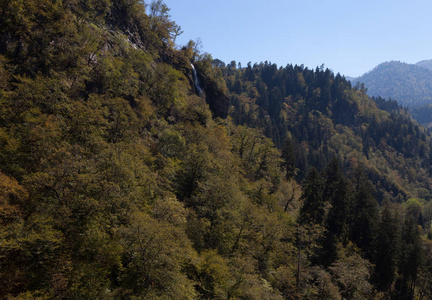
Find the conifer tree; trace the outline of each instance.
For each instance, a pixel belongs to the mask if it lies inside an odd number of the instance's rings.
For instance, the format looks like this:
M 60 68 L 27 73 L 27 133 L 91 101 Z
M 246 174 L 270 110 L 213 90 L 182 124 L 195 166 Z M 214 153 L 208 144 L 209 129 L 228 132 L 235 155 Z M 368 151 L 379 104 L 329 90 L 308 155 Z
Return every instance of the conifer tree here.
M 325 172 L 326 180 L 325 178 L 324 200 L 329 202 L 331 205 L 327 221 L 327 228 L 329 232 L 334 234 L 338 237 L 340 241 L 346 241 L 348 228 L 347 223 L 348 221 L 350 204 L 349 199 L 348 185 L 340 169 L 339 163 L 337 159 L 333 158 Z
M 414 295 L 414 290 L 416 285 L 418 269 L 420 268 L 422 253 L 421 246 L 420 231 L 415 218 L 408 216 L 404 223 L 402 230 L 401 249 L 401 254 L 399 262 L 399 277 L 396 283 L 395 292 L 399 300 L 400 299 L 413 299 Z
M 355 173 L 352 212 L 351 240 L 356 243 L 359 248 L 363 250 L 366 255 L 370 260 L 373 257 L 374 243 L 375 242 L 379 218 L 378 204 L 372 194 L 372 186 L 365 173 L 364 169 L 358 167 Z
M 400 216 L 392 206 L 391 202 L 388 201 L 384 202 L 381 214 L 381 218 L 378 229 L 376 248 L 375 265 L 374 280 L 375 284 L 379 290 L 389 293 L 394 279 L 400 252 L 400 230 L 401 230 L 399 222 Z
M 325 224 L 327 232 L 322 241 L 322 249 L 318 259 L 319 263 L 325 266 L 330 266 L 337 258 L 338 243 L 347 243 L 349 208 L 349 198 L 348 185 L 340 169 L 338 160 L 334 157 L 325 171 L 325 183 L 323 195 L 324 201 L 330 203 L 330 208 Z
M 286 176 L 287 180 L 290 180 L 294 175 L 295 177 L 295 156 L 294 145 L 292 139 L 288 137 L 285 141 L 283 145 L 282 153 L 283 163 L 286 172 Z
M 303 192 L 301 198 L 303 202 L 302 206 L 300 210 L 299 222 L 302 224 L 308 224 L 312 223 L 322 225 L 324 218 L 324 211 L 323 188 L 323 181 L 321 176 L 317 170 L 312 167 L 307 176 L 303 184 Z

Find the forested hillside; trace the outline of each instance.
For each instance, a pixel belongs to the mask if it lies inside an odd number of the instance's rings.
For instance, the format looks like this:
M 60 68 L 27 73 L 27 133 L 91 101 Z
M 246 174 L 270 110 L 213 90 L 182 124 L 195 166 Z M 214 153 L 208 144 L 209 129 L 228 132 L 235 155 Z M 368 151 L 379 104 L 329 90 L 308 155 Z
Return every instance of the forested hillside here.
M 294 154 L 291 170 L 298 180 L 302 180 L 310 166 L 323 170 L 332 157 L 339 157 L 346 173 L 360 163 L 368 170 L 368 176 L 374 183 L 380 201 L 387 197 L 404 199 L 409 195 L 416 195 L 416 189 L 430 189 L 431 161 L 431 139 L 428 131 L 412 122 L 407 112 L 394 101 L 377 98 L 371 99 L 366 95 L 364 86 L 351 87 L 350 83 L 338 74 L 334 75 L 330 70 L 319 68 L 312 70 L 298 66 L 289 65 L 284 68 L 266 62 L 241 69 L 235 69 L 235 62 L 222 68 L 231 96 L 233 107 L 231 114 L 234 121 L 238 124 L 261 129 L 267 136 L 271 137 L 279 148 L 294 147 Z
M 364 83 L 368 90 L 369 96 L 380 96 L 386 98 L 391 98 L 396 99 L 399 103 L 405 107 L 415 108 L 424 105 L 432 104 L 432 71 L 430 68 L 430 61 L 423 61 L 416 64 L 409 64 L 395 61 L 391 61 L 380 64 L 371 71 L 357 78 L 352 79 L 351 83 L 356 84 L 357 82 Z
M 420 67 L 427 68 L 425 69 L 432 70 L 432 60 L 424 60 L 422 61 L 421 61 L 415 64 L 416 65 Z
M 409 109 L 412 114 L 413 118 L 414 118 L 421 124 L 422 124 L 430 129 L 432 126 L 432 104 L 422 106 Z
M 299 66 L 278 67 L 268 62 L 237 68 L 235 61 L 227 65 L 198 50 L 193 41 L 178 50 L 174 42 L 182 29 L 169 17 L 169 9 L 162 1 L 118 0 L 0 0 L 0 299 L 428 299 L 432 297 L 431 230 L 432 215 L 431 174 L 432 144 L 429 132 L 411 121 L 405 111 L 390 101 L 369 98 L 362 86 L 354 87 L 341 76 L 323 68 L 312 70 Z
M 432 102 L 432 60 L 426 60 L 413 64 L 409 64 L 393 61 L 381 64 L 369 72 L 358 78 L 349 78 L 353 84 L 358 84 L 362 83 L 366 86 L 368 95 L 372 96 L 381 97 L 388 99 L 396 99 L 400 105 L 407 107 L 415 120 L 424 126 L 430 127 L 432 123 L 432 115 L 430 107 Z

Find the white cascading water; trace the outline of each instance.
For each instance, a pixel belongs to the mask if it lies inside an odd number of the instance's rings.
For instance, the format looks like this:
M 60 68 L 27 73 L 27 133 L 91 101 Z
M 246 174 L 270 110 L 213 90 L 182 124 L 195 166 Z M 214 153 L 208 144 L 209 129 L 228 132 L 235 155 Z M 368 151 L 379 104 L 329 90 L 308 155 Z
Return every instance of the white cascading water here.
M 194 84 L 196 91 L 198 95 L 201 95 L 202 91 L 202 88 L 201 87 L 198 79 L 196 70 L 193 64 L 191 63 L 192 70 L 193 72 L 193 76 Z

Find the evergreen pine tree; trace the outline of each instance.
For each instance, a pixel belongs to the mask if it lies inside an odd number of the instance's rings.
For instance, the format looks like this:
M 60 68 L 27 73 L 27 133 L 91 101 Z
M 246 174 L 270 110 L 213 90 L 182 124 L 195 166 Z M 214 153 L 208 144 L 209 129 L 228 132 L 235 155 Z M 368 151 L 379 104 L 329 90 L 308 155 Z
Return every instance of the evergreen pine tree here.
M 300 210 L 299 222 L 302 224 L 310 224 L 308 223 L 322 224 L 324 220 L 324 216 L 325 210 L 324 211 L 323 190 L 323 181 L 321 176 L 315 168 L 311 168 L 303 184 L 303 192 L 301 198 L 303 202 L 302 206 Z
M 324 201 L 330 203 L 330 208 L 325 224 L 327 231 L 322 242 L 322 250 L 317 261 L 324 266 L 330 266 L 337 258 L 338 243 L 346 243 L 348 240 L 348 235 L 349 201 L 349 193 L 347 181 L 344 178 L 339 166 L 339 161 L 334 157 L 325 171 L 325 183 L 323 195 Z
M 394 280 L 397 267 L 397 263 L 400 253 L 400 230 L 401 230 L 399 222 L 400 216 L 391 206 L 392 204 L 388 201 L 384 202 L 381 214 L 381 219 L 379 225 L 376 246 L 374 281 L 375 284 L 379 290 L 389 293 Z
M 359 248 L 363 250 L 363 251 L 369 259 L 372 259 L 374 254 L 374 248 L 379 220 L 379 209 L 378 204 L 372 193 L 372 186 L 365 173 L 364 169 L 358 167 L 355 173 L 354 184 L 354 189 L 352 210 L 351 240 L 356 243 Z
M 418 270 L 421 264 L 422 249 L 421 246 L 420 231 L 416 219 L 412 217 L 408 217 L 405 221 L 402 231 L 401 255 L 399 263 L 399 277 L 396 283 L 395 291 L 397 299 L 414 299 L 414 291 L 417 279 Z
M 349 198 L 348 185 L 340 169 L 338 159 L 333 158 L 326 170 L 325 175 L 326 176 L 324 194 L 324 201 L 328 201 L 331 205 L 327 221 L 327 227 L 328 231 L 336 235 L 340 241 L 345 242 L 347 237 L 348 228 L 347 224 L 348 220 L 350 207 Z
M 287 180 L 290 180 L 295 174 L 295 158 L 294 145 L 292 139 L 288 137 L 285 141 L 283 146 L 282 153 L 283 164 L 286 172 L 286 176 Z

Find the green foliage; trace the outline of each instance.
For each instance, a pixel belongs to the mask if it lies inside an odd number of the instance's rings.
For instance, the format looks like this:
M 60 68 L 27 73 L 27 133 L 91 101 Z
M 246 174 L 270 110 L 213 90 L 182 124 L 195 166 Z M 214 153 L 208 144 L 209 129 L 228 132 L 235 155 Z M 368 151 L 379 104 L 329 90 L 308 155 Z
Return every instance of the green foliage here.
M 9 294 L 13 294 L 28 290 L 32 291 L 45 289 L 47 284 L 53 279 L 52 276 L 62 271 L 63 266 L 67 268 L 67 262 L 62 261 L 63 256 L 61 247 L 63 240 L 62 233 L 52 227 L 48 218 L 39 215 L 35 215 L 25 221 L 19 220 L 3 227 L 0 239 L 1 274 L 0 278 L 2 294 L 1 296 L 4 297 Z
M 295 166 L 295 153 L 294 146 L 292 140 L 288 138 L 288 139 L 285 140 L 282 150 L 282 157 L 284 161 L 284 164 L 286 173 L 286 177 L 288 180 L 292 178 L 295 174 L 296 173 Z
M 348 253 L 353 250 L 348 248 L 347 253 L 342 253 L 340 258 L 330 266 L 329 270 L 337 285 L 339 286 L 341 295 L 344 299 L 366 299 L 371 298 L 373 286 L 370 283 L 370 278 L 372 267 L 371 263 L 356 253 Z
M 356 171 L 355 178 L 352 209 L 351 216 L 352 219 L 351 240 L 355 242 L 358 247 L 363 250 L 367 257 L 370 259 L 374 257 L 374 247 L 376 243 L 376 236 L 379 219 L 379 209 L 378 204 L 372 193 L 372 187 L 366 176 L 363 169 L 359 167 Z
M 400 223 L 401 215 L 392 204 L 385 202 L 381 213 L 381 217 L 378 234 L 376 250 L 375 283 L 379 289 L 386 292 L 389 294 L 392 284 L 395 278 L 395 273 L 397 269 L 397 263 L 399 258 L 401 245 L 401 225 Z
M 402 230 L 401 253 L 398 272 L 399 277 L 396 282 L 395 293 L 398 297 L 410 299 L 413 299 L 415 286 L 417 280 L 418 270 L 421 263 L 422 256 L 420 234 L 419 229 L 414 218 L 408 216 L 404 223 Z
M 176 37 L 182 33 L 181 28 L 174 22 L 169 19 L 170 17 L 168 13 L 170 9 L 160 0 L 156 0 L 151 2 L 149 12 L 149 17 L 150 21 L 149 26 L 151 31 L 158 33 L 160 39 L 165 42 L 170 40 L 175 41 Z
M 132 216 L 130 225 L 120 227 L 117 233 L 119 237 L 123 250 L 122 265 L 124 269 L 120 271 L 119 280 L 124 293 L 135 296 L 149 298 L 166 297 L 171 298 L 188 299 L 194 297 L 195 292 L 192 283 L 182 271 L 182 268 L 187 266 L 194 257 L 192 249 L 181 227 L 176 227 L 163 220 L 159 221 L 145 214 L 136 213 Z M 131 292 L 127 292 L 130 288 Z
M 233 107 L 229 114 L 236 124 L 261 129 L 266 136 L 271 138 L 277 147 L 283 149 L 283 141 L 291 139 L 294 150 L 294 159 L 290 159 L 290 166 L 294 160 L 295 179 L 301 182 L 306 176 L 308 168 L 312 166 L 320 171 L 324 170 L 333 157 L 337 157 L 342 164 L 344 173 L 355 168 L 359 164 L 364 165 L 368 177 L 375 187 L 379 204 L 387 197 L 405 199 L 419 187 L 430 188 L 428 177 L 430 173 L 430 134 L 411 120 L 406 111 L 385 101 L 375 101 L 367 96 L 361 87 L 352 88 L 350 82 L 338 74 L 333 74 L 330 70 L 322 68 L 312 70 L 299 66 L 288 65 L 284 68 L 265 62 L 237 69 L 230 64 L 221 67 L 232 101 Z
M 172 44 L 181 29 L 168 16 L 169 9 L 161 0 L 148 3 L 139 0 L 99 1 L 31 1 L 0 1 L 0 189 L 0 299 L 362 299 L 383 295 L 374 292 L 374 287 L 387 295 L 427 295 L 431 272 L 422 247 L 431 246 L 421 238 L 417 224 L 430 227 L 430 205 L 422 199 L 409 201 L 403 206 L 384 204 L 379 218 L 376 199 L 388 198 L 398 201 L 409 195 L 428 198 L 431 144 L 428 132 L 413 123 L 401 111 L 383 112 L 360 90 L 353 89 L 344 78 L 322 68 L 315 71 L 296 66 L 280 68 L 266 62 L 243 68 L 234 62 L 227 65 L 200 51 L 193 43 L 177 51 Z M 190 65 L 195 65 L 204 90 L 202 96 L 195 93 Z M 352 172 L 357 165 L 365 165 L 363 174 Z M 413 288 L 420 278 L 428 281 Z
M 302 197 L 303 203 L 300 211 L 299 224 L 315 224 L 322 225 L 324 221 L 325 215 L 325 201 L 323 197 L 324 188 L 324 184 L 323 180 L 318 172 L 315 168 L 312 168 L 308 175 L 303 183 L 303 192 Z
M 348 186 L 341 172 L 337 159 L 333 159 L 326 170 L 326 178 L 323 195 L 324 201 L 328 201 L 331 205 L 330 211 L 329 211 L 326 225 L 330 234 L 333 234 L 338 237 L 340 241 L 346 241 L 346 236 L 348 233 L 348 218 L 350 214 L 350 196 L 348 192 Z

